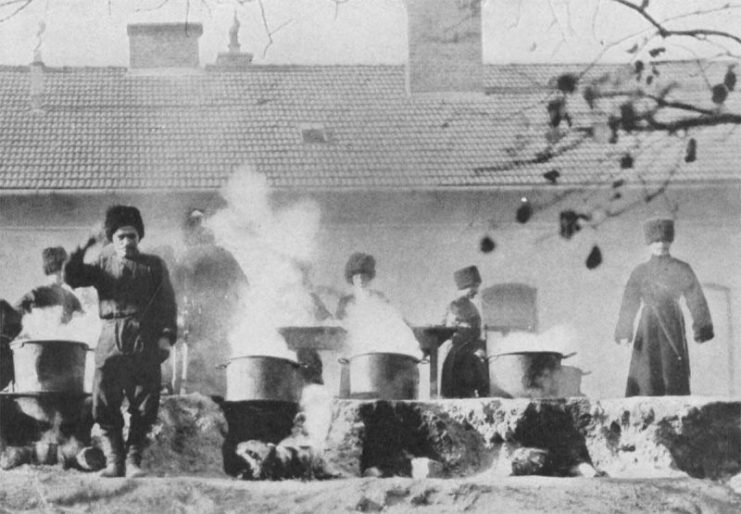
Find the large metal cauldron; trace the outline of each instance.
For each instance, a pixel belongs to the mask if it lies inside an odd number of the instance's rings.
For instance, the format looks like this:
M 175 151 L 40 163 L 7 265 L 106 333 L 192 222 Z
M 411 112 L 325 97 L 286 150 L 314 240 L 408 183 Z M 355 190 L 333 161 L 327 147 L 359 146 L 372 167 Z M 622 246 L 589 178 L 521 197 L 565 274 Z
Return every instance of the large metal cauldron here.
M 23 340 L 11 343 L 11 348 L 13 352 L 14 372 L 15 377 L 14 392 L 19 393 L 84 393 L 85 365 L 88 346 L 84 343 L 76 341 L 60 340 Z
M 489 357 L 490 391 L 490 396 L 510 398 L 556 398 L 560 396 L 560 386 L 561 360 L 566 357 L 558 352 L 543 351 L 545 352 L 518 352 L 504 353 Z
M 406 400 L 418 399 L 419 375 L 418 365 L 420 361 L 414 357 L 406 354 L 377 352 L 370 352 L 353 356 L 349 359 L 340 360 L 346 367 L 349 385 L 346 390 L 341 390 L 340 396 L 358 399 Z
M 284 358 L 268 356 L 243 356 L 230 359 L 226 366 L 227 391 L 225 400 L 230 402 L 249 401 L 282 401 L 294 403 L 299 403 L 303 386 L 303 380 L 300 374 L 300 366 L 297 362 Z

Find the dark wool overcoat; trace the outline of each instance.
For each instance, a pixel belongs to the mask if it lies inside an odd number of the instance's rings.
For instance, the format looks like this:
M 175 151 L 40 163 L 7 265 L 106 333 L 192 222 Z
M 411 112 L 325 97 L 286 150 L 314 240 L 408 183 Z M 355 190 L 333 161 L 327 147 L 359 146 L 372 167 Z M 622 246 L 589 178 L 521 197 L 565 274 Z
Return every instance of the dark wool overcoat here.
M 489 391 L 488 370 L 481 358 L 476 355 L 476 351 L 485 350 L 485 345 L 481 338 L 481 330 L 482 320 L 476 305 L 468 298 L 462 297 L 452 301 L 446 314 L 445 325 L 458 327 L 457 332 L 453 335 L 451 347 L 443 364 L 441 376 L 441 395 L 445 398 L 466 398 L 480 396 L 488 396 Z
M 684 320 L 679 302 L 680 298 L 684 296 L 693 321 L 694 340 L 701 343 L 713 338 L 713 327 L 708 305 L 699 282 L 691 268 L 686 262 L 667 256 L 652 256 L 649 261 L 638 266 L 632 273 L 626 286 L 615 333 L 615 340 L 633 339 L 633 349 L 626 389 L 626 396 L 690 395 L 690 370 Z M 640 313 L 637 327 L 633 335 L 634 322 L 639 309 Z

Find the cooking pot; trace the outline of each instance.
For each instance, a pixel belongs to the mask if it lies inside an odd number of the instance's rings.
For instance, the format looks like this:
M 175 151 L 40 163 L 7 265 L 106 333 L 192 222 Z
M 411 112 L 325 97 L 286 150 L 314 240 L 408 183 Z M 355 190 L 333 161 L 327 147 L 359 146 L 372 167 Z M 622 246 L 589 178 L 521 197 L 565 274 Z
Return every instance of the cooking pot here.
M 340 397 L 359 399 L 403 400 L 413 400 L 418 398 L 419 376 L 418 364 L 422 361 L 410 355 L 395 353 L 370 352 L 353 356 L 348 359 L 340 359 L 340 363 L 344 365 L 343 370 L 344 379 L 341 383 Z
M 581 390 L 581 385 L 582 377 L 589 374 L 591 372 L 585 372 L 580 368 L 573 366 L 563 366 L 562 365 L 558 383 L 558 393 L 560 397 L 565 397 L 584 396 Z
M 226 371 L 227 391 L 225 400 L 230 402 L 249 401 L 282 401 L 294 403 L 299 403 L 303 386 L 303 380 L 300 374 L 300 365 L 295 361 L 286 358 L 267 356 L 242 356 L 231 358 L 229 362 L 225 365 Z
M 10 345 L 13 352 L 14 376 L 14 393 L 38 393 L 43 392 L 66 393 L 84 393 L 85 365 L 88 348 L 87 344 L 78 341 L 60 340 L 23 340 L 15 341 Z
M 544 351 L 540 352 L 518 352 L 502 353 L 489 357 L 490 396 L 494 397 L 517 398 L 554 398 L 559 397 L 559 379 L 561 371 L 561 360 L 570 357 L 575 354 L 564 355 L 554 351 Z

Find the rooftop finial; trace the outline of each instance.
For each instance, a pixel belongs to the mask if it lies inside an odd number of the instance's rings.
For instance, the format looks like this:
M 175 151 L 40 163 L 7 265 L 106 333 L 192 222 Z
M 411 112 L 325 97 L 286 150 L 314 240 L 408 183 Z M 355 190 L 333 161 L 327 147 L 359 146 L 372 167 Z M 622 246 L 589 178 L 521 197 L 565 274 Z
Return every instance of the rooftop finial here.
M 39 25 L 38 30 L 36 34 L 37 39 L 37 43 L 34 49 L 33 56 L 33 62 L 39 63 L 43 62 L 41 51 L 41 47 L 43 40 L 43 35 L 47 26 L 43 20 L 38 23 Z
M 230 53 L 235 54 L 240 53 L 240 45 L 238 40 L 238 36 L 240 25 L 237 15 L 236 10 L 234 12 L 233 24 L 229 30 L 229 44 L 228 48 Z

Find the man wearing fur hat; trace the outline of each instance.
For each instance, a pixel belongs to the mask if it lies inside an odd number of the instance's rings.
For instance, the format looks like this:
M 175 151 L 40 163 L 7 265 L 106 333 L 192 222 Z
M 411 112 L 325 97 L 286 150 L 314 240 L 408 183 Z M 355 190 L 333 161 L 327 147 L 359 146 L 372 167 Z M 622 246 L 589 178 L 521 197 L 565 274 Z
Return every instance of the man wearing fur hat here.
M 16 309 L 23 313 L 29 313 L 35 308 L 43 308 L 61 306 L 62 310 L 60 322 L 64 324 L 68 323 L 75 312 L 81 313 L 83 309 L 79 300 L 72 291 L 65 287 L 62 275 L 64 265 L 68 257 L 67 253 L 62 246 L 45 248 L 42 252 L 43 270 L 49 283 L 34 289 L 22 297 L 16 304 Z
M 359 252 L 351 254 L 346 264 L 344 276 L 347 282 L 352 286 L 353 292 L 340 298 L 336 312 L 336 317 L 341 320 L 346 318 L 350 309 L 356 304 L 359 299 L 366 297 L 374 297 L 384 301 L 388 301 L 384 295 L 379 291 L 374 290 L 369 287 L 376 274 L 376 263 L 375 259 L 372 255 Z
M 106 456 L 106 467 L 100 475 L 107 477 L 125 476 L 134 477 L 143 475 L 140 465 L 149 430 L 157 417 L 161 379 L 160 363 L 168 357 L 170 347 L 176 339 L 176 304 L 166 265 L 159 257 L 142 253 L 138 249 L 139 242 L 144 236 L 144 226 L 139 210 L 130 206 L 115 205 L 107 209 L 104 228 L 107 244 L 93 263 L 85 263 L 85 251 L 98 242 L 96 237 L 91 238 L 84 247 L 76 249 L 65 266 L 65 279 L 71 287 L 96 287 L 99 299 L 99 314 L 103 323 L 95 355 L 96 368 L 93 385 L 93 417 L 101 428 L 103 449 Z M 124 422 L 121 407 L 124 397 L 128 398 L 130 418 L 127 442 L 124 446 L 122 431 Z
M 470 266 L 454 272 L 454 279 L 458 292 L 458 297 L 449 304 L 445 317 L 444 324 L 458 329 L 451 339 L 451 346 L 443 364 L 441 379 L 441 395 L 445 398 L 463 398 L 488 396 L 489 388 L 488 371 L 485 360 L 485 345 L 481 338 L 482 320 L 478 309 L 472 300 L 477 294 L 482 281 L 477 266 Z
M 614 338 L 619 343 L 629 344 L 633 339 L 633 349 L 625 396 L 690 395 L 690 371 L 684 321 L 679 302 L 680 297 L 684 296 L 693 321 L 694 340 L 700 344 L 713 338 L 713 326 L 708 306 L 700 284 L 689 264 L 674 258 L 668 253 L 674 238 L 674 224 L 672 219 L 655 219 L 647 222 L 644 227 L 645 237 L 651 253 L 651 259 L 635 268 L 626 285 Z M 633 335 L 634 321 L 640 308 L 638 328 Z

